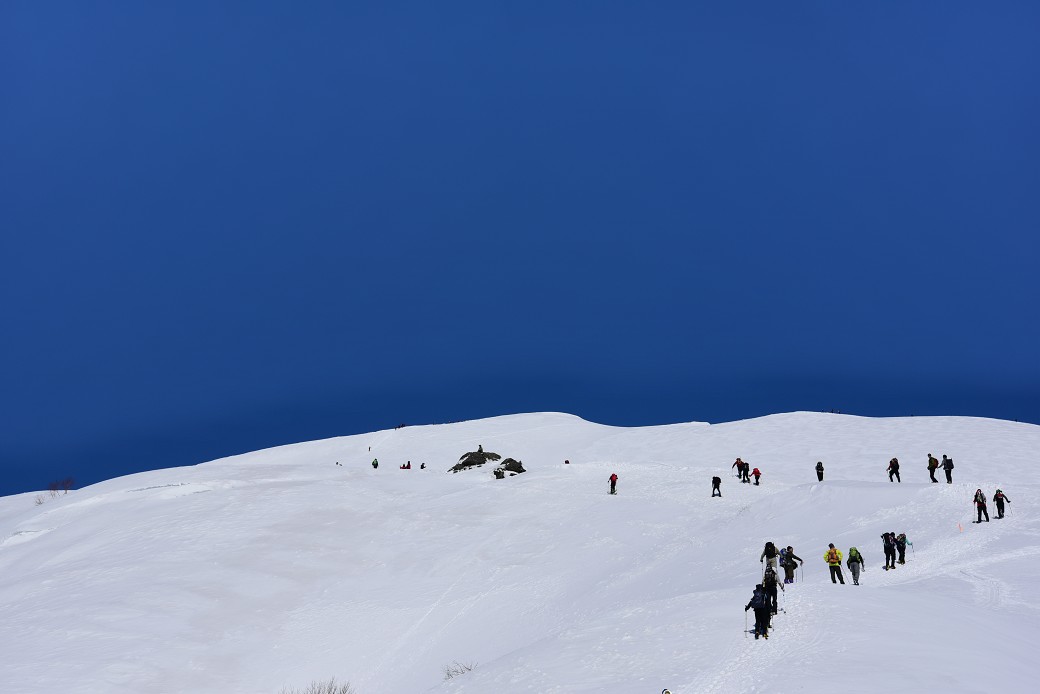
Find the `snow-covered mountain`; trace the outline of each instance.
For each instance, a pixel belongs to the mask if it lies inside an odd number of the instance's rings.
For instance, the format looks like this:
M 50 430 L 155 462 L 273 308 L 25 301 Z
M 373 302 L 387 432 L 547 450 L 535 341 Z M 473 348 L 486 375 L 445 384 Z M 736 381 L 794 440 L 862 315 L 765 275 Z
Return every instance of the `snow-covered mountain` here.
M 543 413 L 401 429 L 286 446 L 202 464 L 125 476 L 35 504 L 36 494 L 0 497 L 0 693 L 272 693 L 333 676 L 352 682 L 358 694 L 564 692 L 609 694 L 723 692 L 1035 692 L 1034 661 L 1040 640 L 1040 530 L 1035 473 L 1040 426 L 958 417 L 878 419 L 798 412 L 718 425 L 695 423 L 643 428 L 603 427 L 566 414 Z M 761 572 L 759 556 L 766 539 L 792 546 L 805 561 L 803 580 L 787 589 L 769 642 L 746 635 L 744 606 Z M 822 556 L 829 542 L 862 549 L 867 567 L 860 586 L 831 584 Z M 497 481 L 488 466 L 451 475 L 446 469 L 476 446 L 521 460 L 529 472 Z M 976 526 L 971 499 L 976 488 L 1006 491 L 1012 516 Z M 904 531 L 913 543 L 906 565 L 885 573 L 879 534 Z M 955 459 L 954 484 L 930 484 L 925 467 L 928 453 Z M 738 484 L 730 468 L 737 455 L 763 471 L 762 486 Z M 884 471 L 893 456 L 902 462 L 902 484 L 890 483 Z M 445 682 L 444 667 L 456 661 L 477 667 Z M 709 498 L 712 474 L 723 477 L 722 498 Z M 826 464 L 826 481 L 818 483 L 813 469 L 818 459 Z M 608 496 L 608 476 L 618 473 L 618 496 Z

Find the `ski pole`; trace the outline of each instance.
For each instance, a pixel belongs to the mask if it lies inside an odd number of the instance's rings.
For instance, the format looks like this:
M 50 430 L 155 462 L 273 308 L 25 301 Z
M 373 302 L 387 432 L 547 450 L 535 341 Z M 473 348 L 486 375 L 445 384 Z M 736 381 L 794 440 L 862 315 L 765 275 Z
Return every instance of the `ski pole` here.
M 745 639 L 747 639 L 747 635 L 748 631 L 747 627 L 748 625 L 748 619 L 747 610 L 745 610 L 745 629 L 744 631 L 745 635 Z

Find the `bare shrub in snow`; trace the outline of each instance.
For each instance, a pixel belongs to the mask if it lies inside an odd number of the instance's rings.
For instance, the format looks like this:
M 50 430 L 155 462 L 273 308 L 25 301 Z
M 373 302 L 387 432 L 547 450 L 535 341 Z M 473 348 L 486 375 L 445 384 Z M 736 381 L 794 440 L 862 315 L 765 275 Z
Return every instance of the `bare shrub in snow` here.
M 334 677 L 326 681 L 313 681 L 310 685 L 301 689 L 285 687 L 280 694 L 357 694 L 349 682 L 343 683 L 338 683 Z
M 58 495 L 58 490 L 63 490 L 65 494 L 75 485 L 74 478 L 68 477 L 63 479 L 54 481 L 48 484 L 48 489 L 52 498 Z
M 445 666 L 445 674 L 444 679 L 447 681 L 471 671 L 476 667 L 477 663 L 462 663 L 457 661 Z

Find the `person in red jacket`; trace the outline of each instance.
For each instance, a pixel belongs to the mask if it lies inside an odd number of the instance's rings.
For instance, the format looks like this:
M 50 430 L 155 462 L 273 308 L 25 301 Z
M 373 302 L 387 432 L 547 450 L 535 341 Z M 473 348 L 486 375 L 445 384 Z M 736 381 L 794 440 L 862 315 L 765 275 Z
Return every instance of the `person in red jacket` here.
M 754 484 L 757 486 L 759 485 L 759 481 L 762 473 L 760 471 L 756 466 L 752 472 L 753 477 L 754 476 L 755 480 Z
M 616 494 L 616 484 L 618 480 L 616 473 L 612 473 L 609 479 L 610 483 L 610 491 L 609 493 L 613 495 Z
M 975 523 L 981 523 L 983 515 L 985 515 L 985 522 L 990 522 L 988 511 L 987 509 L 986 496 L 981 489 L 978 489 L 973 500 L 977 508 L 977 513 L 978 519 Z

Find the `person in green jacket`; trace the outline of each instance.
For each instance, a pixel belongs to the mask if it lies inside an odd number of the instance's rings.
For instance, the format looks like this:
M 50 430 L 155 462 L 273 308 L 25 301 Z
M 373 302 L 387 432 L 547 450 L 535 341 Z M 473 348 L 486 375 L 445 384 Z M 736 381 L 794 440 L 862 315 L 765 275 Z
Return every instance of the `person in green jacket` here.
M 866 566 L 862 556 L 856 547 L 850 547 L 849 554 L 846 564 L 852 574 L 854 585 L 859 585 L 859 579 L 861 571 Z
M 844 586 L 844 581 L 841 569 L 841 564 L 843 556 L 840 550 L 836 549 L 833 543 L 830 543 L 823 557 L 829 566 L 832 583 L 840 583 Z
M 374 459 L 371 464 L 373 468 L 373 469 L 377 469 L 379 464 L 378 461 L 378 459 Z

